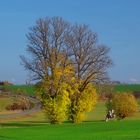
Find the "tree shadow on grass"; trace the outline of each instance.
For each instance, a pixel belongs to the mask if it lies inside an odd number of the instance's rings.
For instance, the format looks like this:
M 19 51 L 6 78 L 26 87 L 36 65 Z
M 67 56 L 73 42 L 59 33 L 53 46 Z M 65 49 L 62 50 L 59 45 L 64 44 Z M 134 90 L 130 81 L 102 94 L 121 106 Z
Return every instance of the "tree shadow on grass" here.
M 4 136 L 0 135 L 0 140 L 13 140 L 13 138 L 11 137 Z
M 95 123 L 100 122 L 105 122 L 105 120 L 86 120 L 82 122 L 89 123 L 94 123 L 97 122 Z
M 14 122 L 10 123 L 12 122 L 8 123 L 0 123 L 0 126 L 3 128 L 17 128 L 22 127 L 20 128 L 24 127 L 28 127 L 39 126 L 50 124 L 48 122 L 44 121 L 27 121 L 25 122 Z
M 3 128 L 16 128 L 29 127 L 42 126 L 46 125 L 50 125 L 51 124 L 47 121 L 26 121 L 24 122 L 14 122 L 4 123 L 0 123 L 0 126 Z M 83 122 L 81 123 L 98 123 L 105 122 L 105 120 L 87 120 Z M 61 124 L 75 124 L 70 121 L 66 121 Z

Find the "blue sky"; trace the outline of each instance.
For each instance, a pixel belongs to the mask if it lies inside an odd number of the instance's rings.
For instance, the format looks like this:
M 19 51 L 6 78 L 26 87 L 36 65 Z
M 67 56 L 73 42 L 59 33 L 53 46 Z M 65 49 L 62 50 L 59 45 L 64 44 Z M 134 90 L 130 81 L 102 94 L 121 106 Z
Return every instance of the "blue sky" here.
M 27 44 L 27 40 L 25 36 L 28 32 L 29 27 L 35 25 L 35 21 L 39 18 L 48 16 L 50 17 L 54 16 L 58 16 L 62 17 L 70 22 L 77 23 L 84 23 L 89 25 L 91 29 L 97 33 L 98 37 L 99 43 L 107 45 L 111 48 L 110 55 L 114 63 L 114 67 L 109 70 L 110 77 L 114 80 L 118 80 L 124 82 L 140 82 L 140 7 L 140 0 L 0 0 L 0 80 L 8 80 L 16 83 L 21 84 L 25 83 L 28 74 L 20 63 L 19 55 L 26 54 L 25 50 Z

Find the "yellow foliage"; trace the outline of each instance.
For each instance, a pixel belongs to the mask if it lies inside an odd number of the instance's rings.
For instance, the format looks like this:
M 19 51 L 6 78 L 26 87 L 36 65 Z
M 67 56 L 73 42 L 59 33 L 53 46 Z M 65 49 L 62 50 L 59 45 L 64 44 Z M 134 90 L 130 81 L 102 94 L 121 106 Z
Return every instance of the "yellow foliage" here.
M 58 65 L 56 65 L 53 70 L 52 75 L 48 76 L 47 76 L 43 79 L 38 87 L 38 93 L 39 97 L 41 100 L 43 104 L 44 110 L 48 119 L 51 123 L 60 123 L 64 121 L 67 117 L 68 105 L 70 104 L 70 100 L 69 95 L 70 94 L 73 92 L 69 84 L 67 84 L 67 78 L 69 78 L 73 72 L 72 68 L 71 66 L 63 67 L 62 68 L 60 64 Z
M 44 99 L 44 110 L 47 116 L 47 117 L 52 124 L 55 123 L 60 123 L 64 121 L 67 117 L 67 114 L 68 106 L 70 102 L 69 98 L 69 94 L 64 88 L 61 92 L 61 94 L 56 96 L 57 97 L 52 98 L 50 95 L 48 98 Z
M 118 117 L 122 119 L 129 116 L 133 115 L 137 110 L 137 102 L 135 98 L 132 94 L 124 93 L 117 93 L 119 94 L 115 94 L 112 100 L 112 106 L 115 111 L 115 113 L 117 116 Z
M 52 72 L 52 75 L 48 76 L 46 76 L 40 85 L 39 92 L 40 98 L 43 104 L 47 117 L 51 123 L 59 123 L 63 122 L 69 115 L 69 119 L 76 123 L 83 121 L 86 117 L 86 112 L 88 112 L 92 110 L 95 105 L 97 100 L 97 96 L 96 91 L 92 84 L 88 84 L 84 90 L 80 92 L 80 87 L 82 84 L 82 80 L 76 79 L 74 76 L 74 72 L 73 68 L 70 64 L 66 67 L 61 67 L 61 63 L 58 63 L 54 68 Z
M 83 121 L 84 119 L 85 121 L 86 116 L 86 112 L 90 112 L 93 108 L 95 105 L 97 101 L 97 96 L 96 91 L 92 84 L 90 84 L 85 88 L 86 89 L 82 92 L 75 90 L 77 92 L 73 92 L 75 93 L 71 96 L 71 103 L 70 108 L 69 119 L 73 121 L 74 123 L 78 123 Z M 75 86 L 77 87 L 76 83 Z

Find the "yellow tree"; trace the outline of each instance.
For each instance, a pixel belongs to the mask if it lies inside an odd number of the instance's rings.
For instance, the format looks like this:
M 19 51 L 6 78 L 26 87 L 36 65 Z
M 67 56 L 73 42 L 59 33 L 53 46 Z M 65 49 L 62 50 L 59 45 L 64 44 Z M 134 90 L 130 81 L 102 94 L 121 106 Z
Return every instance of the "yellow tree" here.
M 95 104 L 97 98 L 95 88 L 92 84 L 96 83 L 100 83 L 104 82 L 108 80 L 107 73 L 107 68 L 111 66 L 112 62 L 108 55 L 109 50 L 110 49 L 103 45 L 97 45 L 97 34 L 90 30 L 88 26 L 86 25 L 76 25 L 78 24 L 74 25 L 71 32 L 67 34 L 66 39 L 66 44 L 71 50 L 72 54 L 70 58 L 70 59 L 73 63 L 74 71 L 75 82 L 70 84 L 76 86 L 76 88 L 74 88 L 74 93 L 71 97 L 70 115 L 70 119 L 74 122 L 80 122 L 83 120 L 86 112 L 91 110 Z M 86 106 L 86 108 L 84 108 L 86 102 L 90 106 Z
M 52 49 L 52 58 L 53 64 L 56 63 L 55 67 L 54 65 L 53 67 L 51 75 L 49 76 L 44 77 L 44 79 L 42 80 L 40 85 L 38 89 L 39 95 L 44 107 L 44 110 L 48 119 L 52 124 L 59 123 L 60 123 L 67 119 L 68 112 L 68 108 L 70 104 L 70 100 L 69 95 L 70 95 L 72 91 L 70 86 L 67 82 L 69 78 L 70 80 L 72 76 L 73 78 L 73 69 L 71 65 L 64 66 L 65 60 L 63 54 L 61 54 L 57 55 L 57 63 L 56 60 L 54 58 L 53 54 L 55 54 Z
M 137 110 L 137 102 L 135 98 L 132 94 L 124 93 L 118 93 L 114 95 L 112 101 L 112 107 L 115 111 L 115 115 L 116 114 L 118 118 L 122 119 L 129 116 L 133 115 Z
M 79 86 L 79 82 L 78 84 L 77 82 L 73 84 L 72 89 L 73 92 L 71 92 L 70 97 L 71 101 L 69 107 L 69 120 L 75 123 L 79 123 L 86 119 L 86 112 L 90 112 L 94 107 L 97 101 L 97 96 L 96 91 L 93 85 L 94 84 L 88 84 L 82 92 L 78 90 Z
M 27 50 L 32 56 L 30 60 L 26 58 L 23 56 L 21 57 L 22 61 L 24 64 L 25 68 L 31 71 L 32 71 L 34 80 L 39 80 L 40 82 L 40 86 L 38 90 L 40 94 L 40 98 L 48 118 L 51 123 L 58 123 L 62 122 L 65 118 L 67 105 L 69 104 L 69 100 L 68 91 L 67 92 L 68 85 L 66 84 L 66 80 L 70 77 L 72 72 L 73 72 L 72 67 L 72 66 L 68 57 L 69 55 L 69 50 L 66 48 L 65 43 L 65 34 L 70 31 L 69 30 L 69 24 L 61 18 L 57 17 L 53 17 L 55 18 L 49 18 L 41 19 L 37 20 L 36 25 L 31 28 L 30 27 L 30 31 L 27 36 L 28 41 L 28 46 Z
M 97 45 L 97 34 L 90 30 L 88 26 L 84 25 L 71 24 L 65 21 L 59 17 L 54 17 L 52 18 L 44 18 L 37 20 L 36 25 L 31 28 L 29 33 L 27 34 L 28 44 L 27 50 L 31 55 L 30 59 L 28 59 L 23 56 L 21 56 L 22 61 L 26 69 L 30 70 L 33 75 L 33 80 L 37 80 L 41 81 L 41 91 L 40 95 L 45 109 L 51 107 L 47 104 L 51 102 L 52 111 L 56 110 L 53 108 L 56 106 L 61 108 L 61 105 L 57 106 L 57 103 L 64 100 L 65 93 L 69 93 L 70 100 L 69 113 L 70 111 L 71 120 L 74 122 L 81 122 L 73 118 L 79 118 L 79 111 L 84 113 L 92 109 L 81 109 L 82 105 L 84 107 L 85 102 L 90 102 L 91 106 L 94 106 L 96 99 L 95 90 L 92 84 L 99 81 L 105 81 L 107 78 L 106 70 L 111 64 L 111 60 L 108 55 L 109 49 L 105 46 Z M 55 114 L 56 116 L 62 113 L 56 113 L 52 112 L 51 115 Z M 55 119 L 53 122 L 57 122 Z

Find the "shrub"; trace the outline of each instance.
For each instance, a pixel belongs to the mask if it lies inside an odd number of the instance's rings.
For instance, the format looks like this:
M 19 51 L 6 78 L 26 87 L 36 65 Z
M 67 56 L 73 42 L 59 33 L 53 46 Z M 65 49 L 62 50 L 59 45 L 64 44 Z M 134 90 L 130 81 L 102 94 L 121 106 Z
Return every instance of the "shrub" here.
M 116 116 L 120 119 L 122 119 L 129 116 L 133 115 L 137 110 L 137 102 L 135 98 L 132 94 L 124 93 L 117 93 L 119 94 L 115 94 L 113 97 L 112 102 L 112 106 L 115 111 Z
M 21 97 L 17 97 L 16 100 L 15 98 L 13 104 L 12 105 L 8 105 L 6 108 L 6 110 L 24 110 L 31 109 L 33 107 L 33 103 L 31 102 L 30 101 L 27 97 L 19 96 Z
M 21 110 L 21 108 L 22 108 L 20 104 L 16 103 L 11 104 L 13 105 L 8 105 L 6 108 L 6 110 L 13 110 L 11 111 L 17 110 Z

